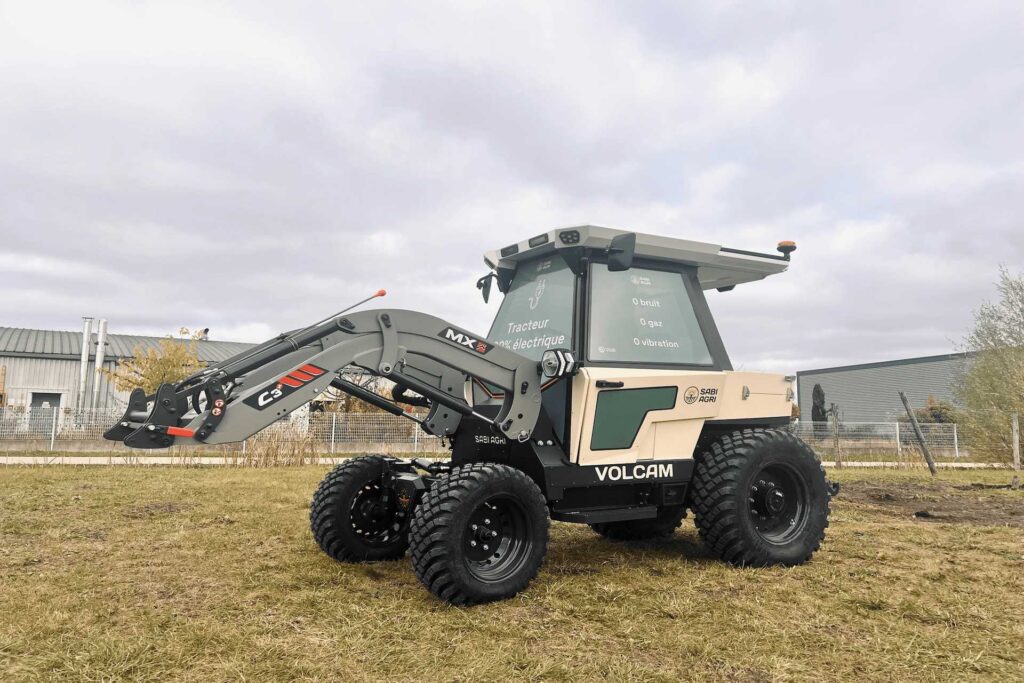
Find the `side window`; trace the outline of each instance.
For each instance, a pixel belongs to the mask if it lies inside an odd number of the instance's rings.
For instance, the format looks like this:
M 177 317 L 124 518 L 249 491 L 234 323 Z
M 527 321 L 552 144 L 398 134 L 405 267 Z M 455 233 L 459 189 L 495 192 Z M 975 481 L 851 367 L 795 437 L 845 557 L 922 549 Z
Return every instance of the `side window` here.
M 519 267 L 491 327 L 488 339 L 497 345 L 516 352 L 534 360 L 539 360 L 545 350 L 552 348 L 563 348 L 571 345 L 575 277 L 562 259 L 556 256 L 523 263 Z
M 659 364 L 711 365 L 713 361 L 688 295 L 682 274 L 638 268 L 612 273 L 602 265 L 594 264 L 590 274 L 590 321 L 588 359 L 599 362 L 629 362 Z

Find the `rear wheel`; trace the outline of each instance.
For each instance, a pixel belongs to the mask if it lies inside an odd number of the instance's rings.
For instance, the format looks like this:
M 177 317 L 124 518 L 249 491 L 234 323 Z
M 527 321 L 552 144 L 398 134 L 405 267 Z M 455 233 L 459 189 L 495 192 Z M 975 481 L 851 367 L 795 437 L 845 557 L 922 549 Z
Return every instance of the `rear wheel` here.
M 408 547 L 408 533 L 410 513 L 400 507 L 393 490 L 388 490 L 383 481 L 385 459 L 381 456 L 366 456 L 345 461 L 334 468 L 322 481 L 314 495 L 310 510 L 310 523 L 314 538 L 323 551 L 336 560 L 352 562 L 401 558 Z
M 472 604 L 507 598 L 523 590 L 537 574 L 547 549 L 549 520 L 546 503 L 537 485 L 521 471 L 503 465 L 480 463 L 455 468 L 434 484 L 415 511 L 410 532 L 413 567 L 420 581 L 440 599 L 456 605 Z
M 707 546 L 726 561 L 741 566 L 797 565 L 806 562 L 819 547 L 828 524 L 830 492 L 822 467 L 811 449 L 797 437 L 782 430 L 748 429 L 724 435 L 708 443 L 697 463 L 692 488 L 692 505 L 698 530 Z
M 659 508 L 657 517 L 653 519 L 598 523 L 589 525 L 595 532 L 610 540 L 625 541 L 654 539 L 671 537 L 681 524 L 686 512 L 685 506 L 669 506 Z

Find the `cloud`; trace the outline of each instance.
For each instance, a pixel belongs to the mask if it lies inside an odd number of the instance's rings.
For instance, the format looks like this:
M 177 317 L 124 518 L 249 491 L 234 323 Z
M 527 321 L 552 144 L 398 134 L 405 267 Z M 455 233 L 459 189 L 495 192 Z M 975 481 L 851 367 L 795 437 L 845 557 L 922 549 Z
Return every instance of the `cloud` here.
M 388 305 L 428 311 L 474 330 L 487 330 L 496 303 L 485 307 L 472 283 L 483 273 L 482 253 L 559 225 L 595 223 L 769 252 L 781 238 L 800 244 L 789 273 L 709 298 L 737 366 L 785 370 L 949 351 L 970 323 L 972 309 L 992 294 L 998 263 L 1024 263 L 1024 235 L 1018 215 L 1024 123 L 1018 115 L 1024 82 L 1018 30 L 1024 11 L 1013 2 L 974 3 L 940 11 L 908 1 L 883 6 L 788 2 L 759 7 L 713 2 L 658 6 L 584 2 L 507 4 L 446 2 L 360 5 L 331 3 L 110 3 L 21 2 L 0 12 L 0 272 L 5 281 L 0 324 L 75 329 L 81 315 L 109 317 L 114 331 L 171 332 L 182 326 L 211 326 L 213 338 L 251 339 L 306 324 L 385 286 Z

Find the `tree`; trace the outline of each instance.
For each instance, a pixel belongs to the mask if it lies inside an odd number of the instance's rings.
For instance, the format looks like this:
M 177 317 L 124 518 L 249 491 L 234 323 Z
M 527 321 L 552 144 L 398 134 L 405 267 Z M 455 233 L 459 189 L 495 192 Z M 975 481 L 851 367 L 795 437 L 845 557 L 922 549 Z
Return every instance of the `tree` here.
M 103 373 L 119 391 L 129 391 L 139 386 L 148 394 L 153 394 L 162 383 L 175 383 L 202 369 L 205 364 L 198 358 L 196 341 L 203 332 L 190 333 L 187 328 L 182 328 L 178 333 L 186 339 L 177 339 L 171 336 L 158 340 L 158 348 L 145 348 L 138 344 L 133 350 L 133 357 L 118 360 L 113 371 L 103 368 Z
M 937 400 L 933 396 L 929 396 L 924 407 L 914 409 L 915 416 L 919 423 L 943 423 L 947 424 L 958 423 L 962 422 L 962 415 L 951 403 Z M 902 422 L 909 422 L 909 416 L 903 415 L 898 419 Z
M 966 410 L 962 422 L 972 455 L 994 460 L 1008 460 L 1012 449 L 1010 433 L 1010 414 L 1024 412 L 1024 275 L 1015 276 L 1001 267 L 998 285 L 999 301 L 995 303 L 986 302 L 976 311 L 974 327 L 965 340 L 965 350 L 974 352 L 974 356 L 957 382 L 956 390 L 958 398 Z
M 826 437 L 828 432 L 826 424 L 828 418 L 826 405 L 825 403 L 826 399 L 824 391 L 820 384 L 815 384 L 812 390 L 812 401 L 811 420 L 814 425 L 815 438 L 822 439 Z

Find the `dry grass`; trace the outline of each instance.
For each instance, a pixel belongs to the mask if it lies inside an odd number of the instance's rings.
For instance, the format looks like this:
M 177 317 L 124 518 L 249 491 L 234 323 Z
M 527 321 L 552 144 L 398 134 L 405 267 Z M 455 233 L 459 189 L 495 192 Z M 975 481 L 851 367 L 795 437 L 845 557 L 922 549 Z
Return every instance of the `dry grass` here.
M 252 467 L 269 467 L 317 464 L 319 460 L 314 441 L 308 434 L 296 426 L 289 423 L 278 423 L 247 440 L 245 452 L 235 450 L 225 457 L 231 464 Z M 231 446 L 237 449 L 237 444 L 231 444 Z
M 940 494 L 922 472 L 846 470 L 837 474 L 851 495 L 837 499 L 829 539 L 811 564 L 794 569 L 736 570 L 706 556 L 689 521 L 670 543 L 622 545 L 601 540 L 586 528 L 555 524 L 549 556 L 541 575 L 526 593 L 511 601 L 463 610 L 441 605 L 420 587 L 406 562 L 345 566 L 319 553 L 306 527 L 307 501 L 325 467 L 268 469 L 88 468 L 0 469 L 0 680 L 222 680 L 465 681 L 488 680 L 910 680 L 1019 679 L 1024 676 L 1024 531 L 993 519 L 967 524 L 916 520 L 905 510 L 870 496 L 878 488 L 908 492 L 921 488 L 924 507 L 957 495 L 1013 511 L 1024 508 L 1024 493 L 963 485 L 1007 483 L 1008 472 L 942 472 Z

